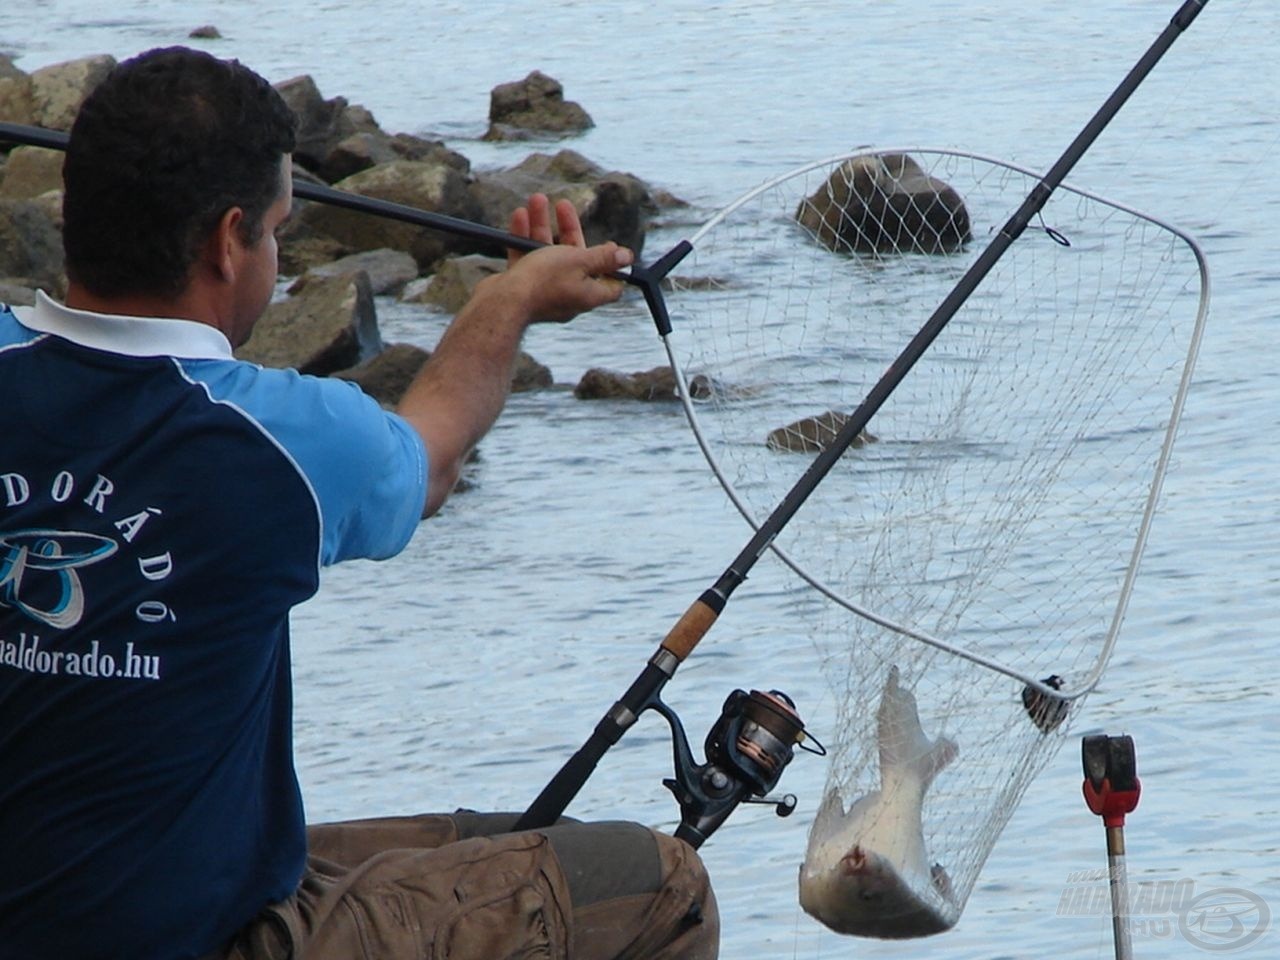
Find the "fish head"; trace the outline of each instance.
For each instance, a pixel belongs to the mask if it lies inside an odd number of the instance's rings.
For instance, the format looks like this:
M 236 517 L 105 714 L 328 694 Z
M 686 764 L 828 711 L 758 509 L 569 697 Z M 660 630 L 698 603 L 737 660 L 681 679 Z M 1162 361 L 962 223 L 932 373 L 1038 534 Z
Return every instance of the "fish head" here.
M 893 939 L 924 936 L 949 929 L 955 922 L 957 913 L 938 884 L 937 872 L 922 885 L 903 876 L 890 859 L 860 844 L 853 844 L 835 864 L 822 871 L 808 871 L 802 868 L 800 880 L 800 902 L 805 911 L 837 933 Z

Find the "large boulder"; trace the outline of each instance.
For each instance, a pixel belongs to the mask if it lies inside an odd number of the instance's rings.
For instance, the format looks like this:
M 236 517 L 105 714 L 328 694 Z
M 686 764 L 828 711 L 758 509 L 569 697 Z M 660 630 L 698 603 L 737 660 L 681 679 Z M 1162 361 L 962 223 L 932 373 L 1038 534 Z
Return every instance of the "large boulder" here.
M 30 76 L 12 66 L 11 62 L 6 59 L 0 62 L 9 64 L 10 70 L 0 72 L 0 117 L 7 121 L 27 125 L 33 124 L 35 111 L 34 96 L 34 86 Z M 0 144 L 0 149 L 6 148 L 8 144 Z
M 406 134 L 390 135 L 381 129 L 370 111 L 341 97 L 325 99 L 311 76 L 303 75 L 274 85 L 298 118 L 298 141 L 294 154 L 295 161 L 327 183 L 333 183 L 380 164 L 401 160 L 414 160 L 445 163 L 465 174 L 471 169 L 468 159 L 437 141 L 431 141 Z
M 838 252 L 877 253 L 942 253 L 956 250 L 971 238 L 969 214 L 958 192 L 943 181 L 926 173 L 916 160 L 905 154 L 869 154 L 845 160 L 814 194 L 800 202 L 795 217 L 822 244 Z
M 249 340 L 236 351 L 237 358 L 270 367 L 293 368 L 304 374 L 326 375 L 355 366 L 380 352 L 383 346 L 377 323 L 376 310 L 368 276 L 361 271 L 351 275 L 319 279 L 308 284 L 301 293 L 270 305 L 256 325 Z
M 109 55 L 98 55 L 51 65 L 37 70 L 31 74 L 33 111 L 31 122 L 49 129 L 69 130 L 84 99 L 110 72 L 116 65 L 116 59 Z
M 476 252 L 480 243 L 432 228 L 427 228 L 318 203 L 301 206 L 290 234 L 300 237 L 325 235 L 352 252 L 390 248 L 409 252 L 423 271 L 428 271 L 447 254 L 457 252 Z M 336 183 L 338 189 L 472 221 L 478 218 L 479 208 L 469 192 L 467 176 L 447 162 L 399 160 L 375 166 Z
M 533 154 L 513 168 L 478 175 L 471 189 L 486 223 L 505 229 L 513 209 L 524 204 L 532 192 L 546 193 L 552 200 L 569 199 L 579 212 L 588 245 L 613 240 L 639 254 L 643 248 L 648 220 L 657 210 L 649 187 L 641 180 L 627 173 L 608 172 L 572 150 L 563 150 L 553 155 Z
M 294 153 L 295 161 L 330 181 L 330 177 L 324 177 L 324 167 L 331 152 L 337 144 L 353 134 L 378 131 L 377 125 L 368 111 L 358 107 L 351 107 L 343 96 L 325 100 L 311 75 L 302 75 L 273 85 L 298 119 L 297 141 Z
M 491 91 L 489 117 L 490 125 L 484 140 L 519 140 L 534 137 L 562 137 L 576 134 L 595 126 L 585 109 L 575 102 L 564 100 L 563 86 L 559 81 L 535 70 L 522 80 L 499 85 Z
M 51 191 L 60 191 L 63 185 L 62 176 L 63 153 L 59 151 L 29 146 L 19 146 L 12 151 L 3 169 L 3 176 L 0 180 L 0 198 L 23 199 L 33 199 Z
M 60 230 L 45 208 L 37 202 L 23 199 L 0 199 L 0 277 L 23 278 L 28 281 L 25 285 L 53 289 L 61 287 L 64 271 L 63 249 Z

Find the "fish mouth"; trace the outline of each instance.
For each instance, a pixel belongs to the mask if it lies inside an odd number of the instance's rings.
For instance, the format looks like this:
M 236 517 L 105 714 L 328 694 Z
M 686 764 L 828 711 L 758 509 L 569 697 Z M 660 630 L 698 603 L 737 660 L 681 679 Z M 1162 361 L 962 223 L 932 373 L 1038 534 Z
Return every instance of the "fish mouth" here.
M 873 852 L 863 850 L 861 846 L 855 844 L 839 861 L 841 871 L 844 875 L 852 877 L 870 875 L 873 871 L 873 858 L 878 859 L 878 855 Z

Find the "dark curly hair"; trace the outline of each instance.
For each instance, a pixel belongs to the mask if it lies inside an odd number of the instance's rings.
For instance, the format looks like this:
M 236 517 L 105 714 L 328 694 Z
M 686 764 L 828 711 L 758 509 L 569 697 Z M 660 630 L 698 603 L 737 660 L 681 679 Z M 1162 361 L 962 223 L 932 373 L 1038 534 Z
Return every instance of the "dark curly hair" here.
M 295 147 L 296 117 L 267 81 L 236 61 L 223 61 L 202 52 L 176 47 L 149 51 L 119 64 L 85 101 L 72 128 L 64 168 L 64 240 L 68 277 L 101 297 L 137 293 L 174 297 L 184 289 L 201 246 L 228 208 L 243 208 L 242 239 L 252 245 L 261 237 L 263 215 L 280 194 L 280 160 Z

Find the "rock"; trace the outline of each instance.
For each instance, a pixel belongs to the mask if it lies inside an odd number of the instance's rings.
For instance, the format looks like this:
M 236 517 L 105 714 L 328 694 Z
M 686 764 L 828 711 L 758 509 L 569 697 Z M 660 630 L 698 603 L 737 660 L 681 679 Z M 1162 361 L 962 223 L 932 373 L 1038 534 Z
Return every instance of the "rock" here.
M 255 327 L 249 340 L 236 351 L 237 358 L 272 367 L 293 368 L 304 374 L 325 375 L 352 367 L 381 352 L 383 346 L 377 324 L 376 311 L 368 276 L 360 271 L 352 275 L 314 280 L 300 295 L 270 305 Z
M 771 431 L 766 438 L 767 448 L 778 451 L 816 453 L 826 449 L 835 439 L 848 420 L 847 415 L 834 411 L 828 411 L 816 416 L 802 419 L 786 426 Z M 877 438 L 863 430 L 850 444 L 850 448 L 858 448 L 869 442 L 874 442 Z
M 351 135 L 338 142 L 318 164 L 317 168 L 326 181 L 335 182 L 382 163 L 388 163 L 402 157 L 391 147 L 391 138 L 379 132 L 362 131 Z
M 26 76 L 25 72 L 16 66 L 11 57 L 3 53 L 0 53 L 0 80 Z
M 49 129 L 69 130 L 84 99 L 107 75 L 116 65 L 117 61 L 111 55 L 98 55 L 52 65 L 36 70 L 31 74 L 33 111 L 31 122 Z
M 491 91 L 489 116 L 490 124 L 484 140 L 514 140 L 536 137 L 561 137 L 579 133 L 594 126 L 592 119 L 578 103 L 564 100 L 563 88 L 560 82 L 535 70 L 523 80 L 499 85 Z
M 574 395 L 579 399 L 627 399 L 647 401 L 666 401 L 678 399 L 675 376 L 669 367 L 661 366 L 650 370 L 627 374 L 599 368 L 592 368 L 587 371 L 574 389 Z M 690 393 L 696 398 L 710 396 L 710 383 L 706 377 L 698 374 L 689 381 Z
M 2 278 L 0 282 L 0 305 L 15 306 L 34 306 L 37 286 L 24 278 Z
M 410 344 L 396 343 L 388 346 L 381 352 L 352 368 L 335 373 L 334 376 L 355 382 L 368 394 L 385 407 L 392 408 L 397 404 L 421 367 L 430 356 L 430 352 Z
M 43 207 L 35 201 L 19 199 L 0 199 L 0 277 L 24 277 L 43 287 L 54 288 L 61 286 L 64 270 L 63 247 L 59 228 Z
M 433 229 L 312 202 L 298 211 L 296 230 L 329 236 L 353 252 L 388 248 L 407 251 L 424 271 L 428 271 L 447 254 L 477 252 L 480 243 Z M 354 175 L 334 185 L 340 189 L 466 220 L 476 220 L 480 210 L 468 191 L 467 176 L 446 162 L 399 160 L 377 166 Z
M 417 262 L 410 256 L 400 251 L 387 249 L 357 253 L 311 267 L 289 287 L 288 293 L 295 294 L 302 292 L 309 283 L 317 279 L 337 277 L 362 271 L 368 275 L 372 293 L 376 295 L 396 294 L 408 283 L 418 276 Z
M 191 39 L 222 39 L 222 35 L 217 27 L 211 24 L 207 24 L 192 29 L 188 35 Z
M 506 266 L 506 260 L 476 254 L 460 257 L 448 258 L 442 262 L 425 287 L 412 301 L 431 305 L 449 313 L 457 313 L 471 297 L 477 284 L 486 277 L 502 272 Z
M 914 159 L 904 154 L 863 155 L 843 162 L 813 195 L 800 202 L 795 217 L 820 243 L 837 252 L 880 253 L 908 252 L 937 253 L 954 251 L 971 238 L 969 213 L 957 191 L 943 181 L 927 174 Z
M 613 240 L 639 254 L 643 249 L 648 218 L 657 210 L 647 184 L 632 175 L 619 172 L 608 172 L 572 150 L 563 150 L 554 155 L 533 154 L 516 166 L 505 170 L 478 175 L 471 189 L 485 223 L 505 229 L 513 209 L 524 204 L 531 192 L 545 193 L 553 200 L 569 199 L 579 212 L 588 245 Z
M 381 132 L 369 111 L 359 107 L 349 107 L 348 101 L 341 97 L 324 99 L 311 75 L 302 75 L 273 85 L 298 118 L 297 142 L 294 153 L 295 161 L 319 175 L 328 182 L 333 182 L 333 177 L 325 176 L 326 161 L 338 143 L 355 134 L 362 133 L 376 134 Z
M 292 231 L 286 228 L 285 234 L 280 238 L 279 259 L 279 270 L 281 275 L 299 277 L 311 269 L 319 267 L 352 254 L 351 249 L 334 238 L 315 233 Z
M 321 173 L 330 182 L 341 180 L 372 167 L 399 159 L 441 163 L 452 167 L 465 175 L 470 172 L 470 162 L 461 154 L 448 148 L 441 142 L 427 140 L 402 133 L 390 136 L 380 130 L 355 132 L 334 145 L 321 165 Z
M 325 183 L 334 183 L 376 166 L 398 160 L 412 160 L 445 164 L 465 175 L 470 172 L 470 163 L 464 156 L 448 148 L 441 141 L 431 141 L 406 134 L 390 135 L 380 128 L 371 112 L 362 106 L 350 104 L 342 97 L 324 99 L 311 76 L 304 75 L 277 84 L 276 88 L 299 119 L 298 143 L 294 153 L 295 162 L 315 174 Z
M 405 133 L 397 133 L 390 138 L 391 149 L 402 159 L 438 163 L 452 167 L 462 174 L 471 175 L 471 162 L 462 154 L 447 147 L 443 141 L 429 140 Z
M 430 356 L 430 352 L 413 345 L 399 343 L 390 345 L 380 353 L 349 369 L 336 372 L 333 376 L 355 382 L 368 394 L 385 407 L 393 408 L 397 405 L 413 379 Z M 520 352 L 517 357 L 511 384 L 511 392 L 524 392 L 552 386 L 553 382 L 550 370 L 526 353 Z
M 27 125 L 35 122 L 34 85 L 30 76 L 14 66 L 7 57 L 0 56 L 0 116 L 7 121 Z
M 62 176 L 63 152 L 28 146 L 19 146 L 12 151 L 4 167 L 3 178 L 0 182 L 0 198 L 23 199 L 33 199 L 50 191 L 60 191 L 63 185 Z
M 553 386 L 554 381 L 550 369 L 526 353 L 520 352 L 517 356 L 511 384 L 511 393 L 528 392 Z

